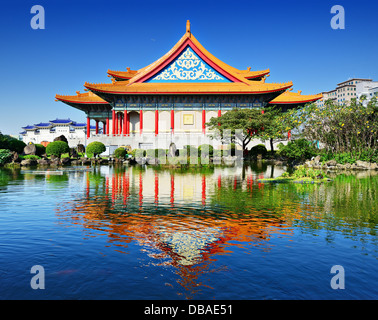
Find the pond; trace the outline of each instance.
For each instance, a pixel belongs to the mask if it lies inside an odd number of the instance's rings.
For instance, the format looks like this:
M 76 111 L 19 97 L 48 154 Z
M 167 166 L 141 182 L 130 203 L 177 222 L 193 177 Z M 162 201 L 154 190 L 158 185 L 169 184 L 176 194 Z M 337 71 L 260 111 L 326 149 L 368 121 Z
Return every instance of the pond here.
M 186 170 L 159 170 L 149 167 L 113 167 L 103 166 L 90 169 L 70 167 L 51 173 L 39 170 L 12 170 L 0 169 L 0 299 L 7 299 L 246 299 L 378 299 L 377 248 L 378 203 L 377 199 L 378 177 L 375 173 L 343 174 L 324 184 L 260 183 L 259 178 L 280 176 L 286 168 L 263 165 L 243 167 Z M 43 289 L 33 289 L 31 284 L 37 272 L 31 272 L 33 266 L 41 266 Z M 331 284 L 335 278 L 344 289 L 335 289 Z M 332 266 L 339 266 L 339 272 L 331 272 Z

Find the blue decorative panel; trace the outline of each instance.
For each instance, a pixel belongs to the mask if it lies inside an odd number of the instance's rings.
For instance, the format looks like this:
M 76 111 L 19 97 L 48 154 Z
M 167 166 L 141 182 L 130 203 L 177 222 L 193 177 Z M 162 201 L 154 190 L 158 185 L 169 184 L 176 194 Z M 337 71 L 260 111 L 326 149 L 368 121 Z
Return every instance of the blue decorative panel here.
M 169 82 L 173 83 L 186 82 L 194 82 L 198 83 L 211 82 L 232 82 L 211 67 L 204 61 L 188 46 L 187 46 L 180 55 L 161 71 L 145 82 L 158 83 L 165 83 Z

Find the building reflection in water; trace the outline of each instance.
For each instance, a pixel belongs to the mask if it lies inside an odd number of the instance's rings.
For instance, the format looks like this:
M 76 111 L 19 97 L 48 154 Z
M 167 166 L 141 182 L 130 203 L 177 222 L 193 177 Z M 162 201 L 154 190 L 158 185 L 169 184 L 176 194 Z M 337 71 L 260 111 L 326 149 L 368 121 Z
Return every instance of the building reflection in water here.
M 264 185 L 258 182 L 258 178 L 264 177 L 264 173 L 257 173 L 248 168 L 242 180 L 241 168 L 216 169 L 195 173 L 183 173 L 165 170 L 161 171 L 137 167 L 121 168 L 102 167 L 96 171 L 83 173 L 85 190 L 84 195 L 73 201 L 63 204 L 56 209 L 60 222 L 69 225 L 73 224 L 82 226 L 86 236 L 95 236 L 98 231 L 105 232 L 109 245 L 119 252 L 127 254 L 130 242 L 137 243 L 152 260 L 154 265 L 174 267 L 178 277 L 177 282 L 185 289 L 185 294 L 192 294 L 205 284 L 199 283 L 199 276 L 204 273 L 216 271 L 212 265 L 219 255 L 231 255 L 234 245 L 251 251 L 254 247 L 260 250 L 270 250 L 269 241 L 273 234 L 278 234 L 291 237 L 292 231 L 290 220 L 295 218 L 300 209 L 291 204 L 282 203 L 278 214 L 267 209 L 267 203 L 261 204 L 261 200 L 264 196 Z M 260 199 L 260 208 L 254 205 L 254 199 Z M 267 194 L 268 206 L 271 197 Z M 283 173 L 277 171 L 277 176 Z

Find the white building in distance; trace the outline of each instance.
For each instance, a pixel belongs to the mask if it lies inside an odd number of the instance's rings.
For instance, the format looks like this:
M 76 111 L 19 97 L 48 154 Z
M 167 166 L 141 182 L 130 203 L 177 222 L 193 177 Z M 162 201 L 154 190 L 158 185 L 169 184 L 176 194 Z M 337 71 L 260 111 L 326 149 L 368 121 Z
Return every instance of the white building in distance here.
M 66 138 L 70 147 L 75 147 L 79 144 L 86 145 L 86 137 L 87 123 L 78 123 L 70 119 L 56 119 L 45 123 L 40 123 L 23 127 L 21 128 L 25 131 L 19 133 L 22 135 L 22 141 L 27 144 L 31 142 L 35 144 L 43 144 L 45 145 L 49 142 L 53 142 L 55 138 L 64 135 Z M 96 133 L 100 133 L 101 130 L 96 126 L 91 126 L 90 128 L 91 132 Z

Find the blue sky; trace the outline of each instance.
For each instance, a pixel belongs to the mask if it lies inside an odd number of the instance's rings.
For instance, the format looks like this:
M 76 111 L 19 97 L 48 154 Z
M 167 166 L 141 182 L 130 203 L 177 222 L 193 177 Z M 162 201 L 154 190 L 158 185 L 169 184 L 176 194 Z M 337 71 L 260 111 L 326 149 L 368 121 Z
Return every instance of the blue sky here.
M 68 118 L 85 123 L 85 114 L 54 99 L 55 94 L 74 94 L 78 90 L 83 91 L 85 82 L 111 82 L 106 73 L 108 69 L 114 70 L 139 69 L 158 59 L 168 51 L 184 34 L 187 19 L 191 20 L 191 31 L 206 49 L 218 58 L 237 68 L 244 69 L 250 66 L 254 70 L 270 69 L 271 75 L 266 82 L 282 82 L 293 81 L 295 91 L 302 90 L 302 94 L 313 94 L 333 89 L 338 83 L 353 77 L 367 77 L 378 81 L 378 32 L 378 1 L 255 1 L 223 0 L 209 1 L 127 0 L 87 1 L 57 0 L 41 1 L 14 0 L 2 3 L 0 12 L 0 37 L 1 41 L 0 62 L 1 75 L 0 80 L 0 132 L 8 134 L 18 134 L 23 126 L 60 118 Z M 45 8 L 45 30 L 34 30 L 30 27 L 31 7 L 37 4 Z M 332 16 L 330 12 L 332 5 L 342 5 L 345 9 L 345 30 L 333 30 L 330 25 Z

